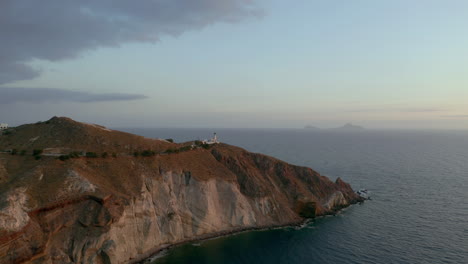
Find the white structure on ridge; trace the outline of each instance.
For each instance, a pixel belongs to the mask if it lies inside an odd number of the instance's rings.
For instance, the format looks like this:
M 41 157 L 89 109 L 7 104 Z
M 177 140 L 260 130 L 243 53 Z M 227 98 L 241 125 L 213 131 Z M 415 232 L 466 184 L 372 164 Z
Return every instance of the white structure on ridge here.
M 216 132 L 215 131 L 213 138 L 212 138 L 209 140 L 203 140 L 202 143 L 205 144 L 215 144 L 219 143 Z
M 0 123 L 0 130 L 4 130 L 8 128 L 8 124 L 4 123 Z

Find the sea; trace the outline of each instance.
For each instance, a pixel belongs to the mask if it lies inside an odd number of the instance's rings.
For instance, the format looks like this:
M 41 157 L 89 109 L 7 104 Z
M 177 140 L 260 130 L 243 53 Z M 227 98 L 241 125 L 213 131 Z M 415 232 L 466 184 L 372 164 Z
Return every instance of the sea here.
M 281 159 L 293 164 L 310 167 L 333 180 L 339 177 L 352 185 L 354 189 L 366 189 L 370 192 L 371 200 L 347 208 L 336 215 L 316 219 L 301 227 L 289 227 L 269 230 L 245 232 L 229 236 L 178 246 L 160 254 L 152 263 L 158 264 L 181 263 L 208 264 L 263 264 L 282 263 L 289 264 L 324 263 L 468 263 L 468 131 L 393 131 L 373 130 L 353 131 L 290 129 L 123 129 L 129 132 L 155 138 L 172 138 L 177 142 L 210 138 L 215 131 L 220 141 Z

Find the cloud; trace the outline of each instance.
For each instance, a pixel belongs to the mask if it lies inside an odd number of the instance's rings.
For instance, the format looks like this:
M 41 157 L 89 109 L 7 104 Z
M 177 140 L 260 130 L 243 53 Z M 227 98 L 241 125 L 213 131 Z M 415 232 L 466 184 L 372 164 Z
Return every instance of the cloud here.
M 74 1 L 54 0 L 0 0 L 0 32 L 1 38 L 0 61 L 0 84 L 35 78 L 41 73 L 37 70 L 32 68 L 26 64 L 33 59 L 56 61 L 77 57 L 85 51 L 103 47 L 112 47 L 131 42 L 156 42 L 163 35 L 179 35 L 186 31 L 202 28 L 213 23 L 222 22 L 234 23 L 248 17 L 259 16 L 262 12 L 255 4 L 255 0 L 141 0 L 137 1 L 121 0 L 78 0 Z
M 468 115 L 462 114 L 458 114 L 460 115 L 446 115 L 440 116 L 443 118 L 468 118 Z
M 55 103 L 62 102 L 76 102 L 85 103 L 111 101 L 124 101 L 145 99 L 147 97 L 143 95 L 133 94 L 111 93 L 92 93 L 51 88 L 14 88 L 0 87 L 0 104 L 11 104 L 20 102 L 33 103 L 40 103 L 51 102 Z
M 388 112 L 407 113 L 424 113 L 439 112 L 444 111 L 444 109 L 432 107 L 424 108 L 411 108 L 391 107 L 385 107 L 379 108 L 375 107 L 377 108 L 370 108 L 352 109 L 345 112 L 351 112 L 351 113 L 355 112 L 359 113 L 376 112 Z

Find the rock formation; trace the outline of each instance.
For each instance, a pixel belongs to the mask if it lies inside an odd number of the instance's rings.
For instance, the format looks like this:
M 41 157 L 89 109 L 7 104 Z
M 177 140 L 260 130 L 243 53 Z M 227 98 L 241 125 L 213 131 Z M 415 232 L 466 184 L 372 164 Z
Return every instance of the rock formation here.
M 156 139 L 150 139 L 104 128 L 100 126 L 80 123 L 67 118 L 54 118 L 48 121 L 12 128 L 7 135 L 0 135 L 0 185 L 0 263 L 129 263 L 141 260 L 169 245 L 244 230 L 301 223 L 306 218 L 332 213 L 341 208 L 361 200 L 346 183 L 339 179 L 335 183 L 311 169 L 292 165 L 262 154 L 251 153 L 240 148 L 224 144 L 200 145 L 196 142 L 178 144 Z

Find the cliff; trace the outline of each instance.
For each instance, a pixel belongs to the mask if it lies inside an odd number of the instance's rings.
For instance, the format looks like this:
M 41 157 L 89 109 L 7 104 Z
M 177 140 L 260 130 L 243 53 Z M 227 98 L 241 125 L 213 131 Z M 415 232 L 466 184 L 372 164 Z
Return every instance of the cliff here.
M 164 140 L 150 139 L 108 129 L 100 126 L 76 122 L 70 119 L 55 117 L 48 121 L 13 128 L 0 137 L 0 183 L 0 263 L 125 263 L 138 261 L 171 244 L 243 230 L 300 223 L 305 219 L 334 212 L 360 200 L 348 184 L 339 179 L 333 182 L 309 168 L 295 166 L 261 154 L 251 153 L 240 148 L 224 144 L 207 145 L 175 144 Z

